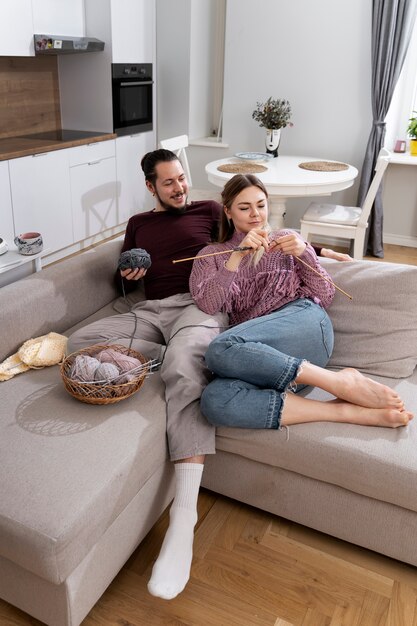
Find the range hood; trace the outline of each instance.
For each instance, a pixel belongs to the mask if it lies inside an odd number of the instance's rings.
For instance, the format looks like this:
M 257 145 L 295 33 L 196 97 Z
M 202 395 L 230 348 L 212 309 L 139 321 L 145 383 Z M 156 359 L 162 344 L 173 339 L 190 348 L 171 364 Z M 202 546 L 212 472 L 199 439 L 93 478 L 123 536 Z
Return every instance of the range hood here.
M 96 52 L 104 50 L 104 42 L 100 40 L 90 37 L 74 37 L 44 34 L 34 34 L 34 43 L 35 55 L 53 55 L 72 54 L 90 52 Z

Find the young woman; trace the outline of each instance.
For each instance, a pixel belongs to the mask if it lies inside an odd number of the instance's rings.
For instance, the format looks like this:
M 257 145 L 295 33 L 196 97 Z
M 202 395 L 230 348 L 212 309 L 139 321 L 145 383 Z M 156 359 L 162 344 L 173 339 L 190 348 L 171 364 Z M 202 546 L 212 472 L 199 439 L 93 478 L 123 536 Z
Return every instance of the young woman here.
M 270 232 L 268 225 L 267 193 L 261 181 L 252 175 L 237 175 L 228 181 L 222 193 L 224 209 L 218 243 L 205 247 L 198 255 L 236 249 L 228 254 L 195 259 L 190 281 L 190 291 L 197 305 L 206 313 L 213 314 L 220 311 L 228 313 L 232 327 L 213 340 L 206 354 L 206 365 L 218 376 L 202 391 L 201 411 L 212 424 L 248 428 L 278 428 L 292 424 L 315 421 L 332 421 L 393 427 L 406 425 L 413 416 L 405 410 L 403 402 L 395 391 L 364 376 L 350 367 L 337 372 L 324 369 L 333 350 L 333 332 L 331 322 L 325 310 L 331 304 L 334 294 L 334 286 L 324 279 L 329 277 L 319 263 L 312 247 L 301 239 L 295 231 L 285 230 Z M 307 385 L 318 386 L 336 397 L 333 401 L 316 401 L 296 395 L 296 389 Z

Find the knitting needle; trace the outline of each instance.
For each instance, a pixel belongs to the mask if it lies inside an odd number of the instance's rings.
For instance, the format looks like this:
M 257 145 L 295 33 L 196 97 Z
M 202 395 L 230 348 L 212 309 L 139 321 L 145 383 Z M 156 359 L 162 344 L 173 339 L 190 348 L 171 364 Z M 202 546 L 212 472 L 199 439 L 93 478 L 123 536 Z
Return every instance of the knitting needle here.
M 214 256 L 233 252 L 234 251 L 241 251 L 252 250 L 253 248 L 249 246 L 245 247 L 237 247 L 230 249 L 202 255 L 185 258 L 176 260 L 173 260 L 172 263 L 178 263 L 191 260 Z
M 295 258 L 319 276 L 324 280 L 331 284 L 340 292 L 352 300 L 353 298 L 352 296 L 343 290 L 339 287 L 330 279 L 323 275 L 314 268 L 304 261 L 300 259 L 301 258 L 297 256 L 293 257 Z
M 173 260 L 172 263 L 176 263 L 207 257 L 229 253 L 235 251 L 241 251 L 253 249 L 250 247 L 235 247 L 235 248 L 227 250 L 206 254 L 177 260 Z M 352 296 L 343 290 L 339 287 L 330 279 L 326 277 L 309 265 L 309 264 L 302 260 L 297 256 L 293 256 L 295 258 L 319 276 L 324 280 L 331 284 L 340 292 L 352 300 Z

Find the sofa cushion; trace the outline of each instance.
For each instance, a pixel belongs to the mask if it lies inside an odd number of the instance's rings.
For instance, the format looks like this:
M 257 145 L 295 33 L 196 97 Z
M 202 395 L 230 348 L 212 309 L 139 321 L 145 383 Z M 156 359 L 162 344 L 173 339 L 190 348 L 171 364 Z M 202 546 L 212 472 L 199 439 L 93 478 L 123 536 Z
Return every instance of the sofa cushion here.
M 335 334 L 335 345 L 329 366 L 338 367 L 353 366 L 366 373 L 395 378 L 408 377 L 414 372 L 417 362 L 417 267 L 413 266 L 374 261 L 335 262 L 324 258 L 320 260 L 336 284 L 352 296 L 353 301 L 337 291 L 333 302 L 328 311 L 333 323 Z
M 76 324 L 110 302 L 118 295 L 113 278 L 121 245 L 121 241 L 113 240 L 99 245 L 83 253 L 50 266 L 26 278 L 1 288 L 2 318 L 0 361 L 16 351 L 26 340 L 40 336 L 52 331 L 63 333 L 68 327 Z
M 394 429 L 338 423 L 320 422 L 290 426 L 288 430 L 261 430 L 230 428 L 217 429 L 216 449 L 297 473 L 304 476 L 342 487 L 352 492 L 396 505 L 417 512 L 417 490 L 412 487 L 417 481 L 417 418 L 407 426 Z M 373 378 L 396 389 L 404 400 L 406 407 L 416 414 L 417 410 L 416 390 L 417 370 L 411 378 L 401 380 L 385 379 L 379 376 Z M 333 397 L 318 388 L 307 388 L 299 394 L 314 400 L 327 400 Z
M 152 374 L 136 394 L 116 404 L 94 406 L 77 401 L 66 392 L 57 365 L 43 370 L 26 372 L 3 384 L 0 418 L 0 447 L 1 469 L 0 492 L 0 555 L 57 585 L 65 579 L 157 470 L 165 463 L 167 456 L 164 388 L 158 373 Z

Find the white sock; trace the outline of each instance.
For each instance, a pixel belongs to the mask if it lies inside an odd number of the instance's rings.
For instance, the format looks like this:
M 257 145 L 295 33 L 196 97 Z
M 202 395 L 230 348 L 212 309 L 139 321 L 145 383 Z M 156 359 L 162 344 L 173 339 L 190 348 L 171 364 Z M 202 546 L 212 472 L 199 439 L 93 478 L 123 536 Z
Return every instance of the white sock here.
M 153 567 L 151 578 L 148 584 L 148 590 L 152 595 L 166 599 L 172 599 L 182 591 L 187 583 L 189 578 L 193 552 L 194 527 L 197 521 L 197 501 L 204 465 L 195 463 L 176 463 L 175 467 L 176 479 L 176 494 L 170 510 L 170 523 L 162 545 L 160 553 Z

